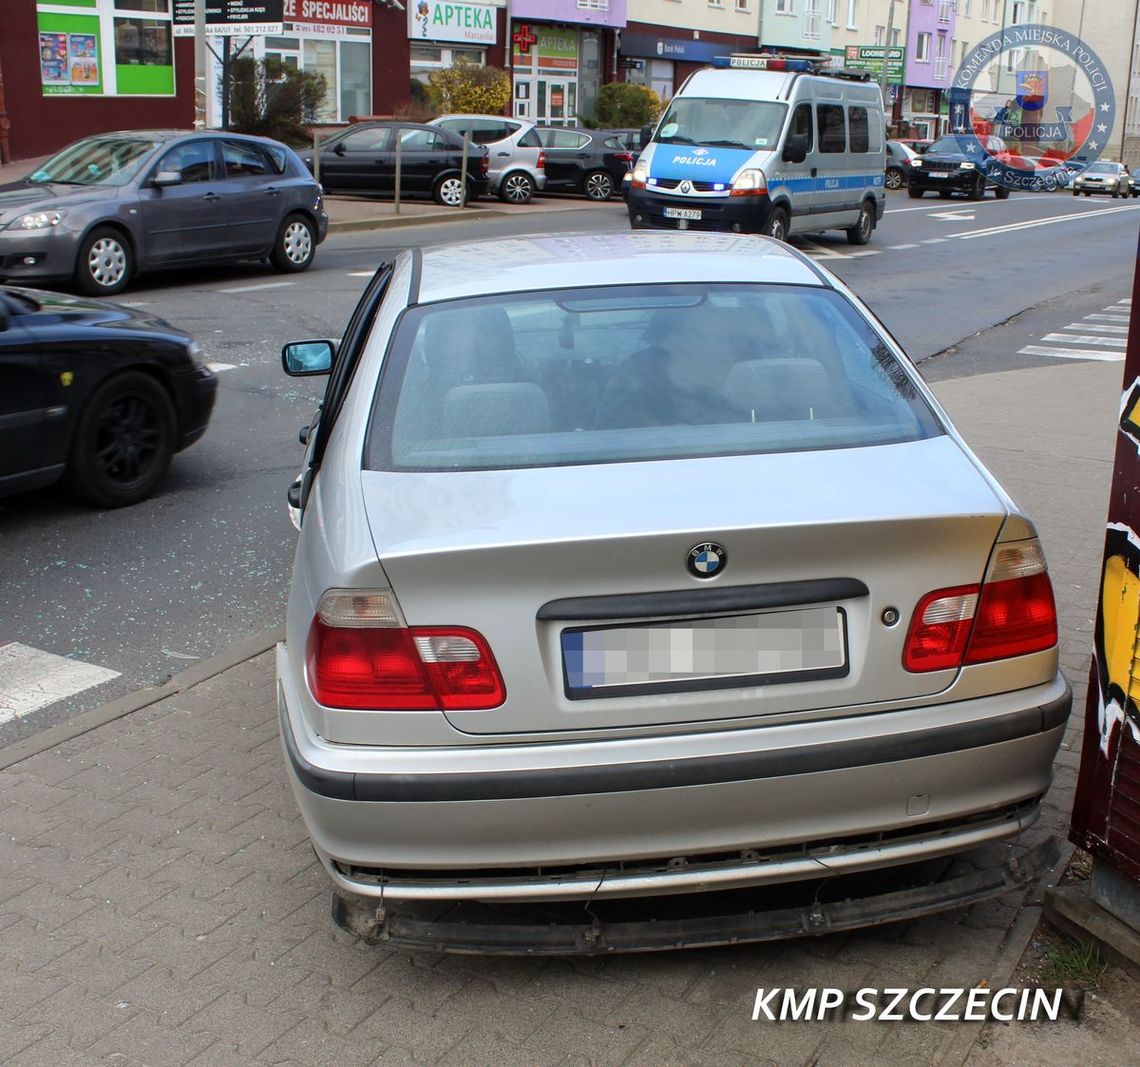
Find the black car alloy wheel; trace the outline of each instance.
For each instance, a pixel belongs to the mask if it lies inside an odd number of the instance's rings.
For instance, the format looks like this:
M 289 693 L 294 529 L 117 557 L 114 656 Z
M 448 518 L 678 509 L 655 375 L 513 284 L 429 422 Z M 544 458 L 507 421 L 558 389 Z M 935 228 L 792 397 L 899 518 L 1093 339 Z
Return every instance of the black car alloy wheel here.
M 901 188 L 903 184 L 903 175 L 901 170 L 897 168 L 891 168 L 886 171 L 885 180 L 885 188 L 895 190 Z
M 73 442 L 67 476 L 69 487 L 77 495 L 95 504 L 114 507 L 133 504 L 149 495 L 168 469 L 174 450 L 176 419 L 174 408 L 166 389 L 146 372 L 128 371 L 106 381 L 95 390 L 80 417 Z
M 598 169 L 587 174 L 583 181 L 583 191 L 589 200 L 606 201 L 612 196 L 614 189 L 614 181 L 608 172 Z

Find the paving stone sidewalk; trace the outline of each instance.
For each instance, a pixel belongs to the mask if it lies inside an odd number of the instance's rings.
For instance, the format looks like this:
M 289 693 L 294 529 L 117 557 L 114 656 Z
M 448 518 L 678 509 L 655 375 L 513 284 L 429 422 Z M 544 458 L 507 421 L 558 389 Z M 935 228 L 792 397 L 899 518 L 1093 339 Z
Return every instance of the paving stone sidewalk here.
M 326 878 L 313 858 L 285 779 L 276 731 L 271 654 L 266 654 L 0 771 L 0 1062 L 7 1065 L 126 1064 L 457 1064 L 746 1065 L 763 1064 L 962 1063 L 978 1030 L 969 1024 L 753 1023 L 750 1016 L 756 986 L 998 986 L 1011 972 L 1039 912 L 1022 894 L 925 920 L 853 934 L 768 946 L 585 960 L 412 956 L 356 943 L 331 925 Z M 1075 364 L 951 380 L 936 387 L 967 439 L 1040 523 L 1063 616 L 1063 667 L 1074 687 L 1076 712 L 1035 841 L 1048 830 L 1064 835 L 1075 781 L 1121 364 Z

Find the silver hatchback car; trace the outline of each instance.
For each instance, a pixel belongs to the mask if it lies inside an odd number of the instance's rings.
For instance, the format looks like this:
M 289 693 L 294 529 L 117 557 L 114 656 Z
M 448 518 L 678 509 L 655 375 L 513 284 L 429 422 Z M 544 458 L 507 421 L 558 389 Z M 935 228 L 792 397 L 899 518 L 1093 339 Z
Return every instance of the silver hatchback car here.
M 332 373 L 302 475 L 289 494 L 303 515 L 277 672 L 281 732 L 291 785 L 317 852 L 336 888 L 336 916 L 357 934 L 428 947 L 488 948 L 478 934 L 433 936 L 440 918 L 399 926 L 401 907 L 589 902 L 590 914 L 610 900 L 761 887 L 914 863 L 1016 835 L 1037 817 L 1072 700 L 1058 666 L 1057 613 L 1036 530 L 959 437 L 905 355 L 846 286 L 791 247 L 756 236 L 628 233 L 519 237 L 405 252 L 375 275 L 340 342 L 295 342 L 282 353 L 290 374 Z M 678 928 L 655 927 L 668 946 L 747 938 Z M 596 925 L 554 950 L 611 951 L 617 943 Z M 516 928 L 493 946 L 553 947 Z
M 546 185 L 545 154 L 534 123 L 524 120 L 476 114 L 442 115 L 429 123 L 470 139 L 475 144 L 486 146 L 489 152 L 488 173 L 490 192 L 507 203 L 528 203 L 536 191 L 542 191 Z

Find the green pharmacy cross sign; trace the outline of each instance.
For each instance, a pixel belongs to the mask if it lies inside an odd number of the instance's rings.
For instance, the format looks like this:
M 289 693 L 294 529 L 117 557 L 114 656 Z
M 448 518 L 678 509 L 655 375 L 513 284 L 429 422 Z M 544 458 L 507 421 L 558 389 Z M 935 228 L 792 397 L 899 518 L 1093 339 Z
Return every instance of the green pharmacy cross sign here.
M 888 82 L 902 85 L 905 63 L 905 46 L 863 46 L 851 45 L 844 48 L 844 64 L 847 68 L 871 72 L 873 80 L 878 80 L 881 76 L 885 57 Z

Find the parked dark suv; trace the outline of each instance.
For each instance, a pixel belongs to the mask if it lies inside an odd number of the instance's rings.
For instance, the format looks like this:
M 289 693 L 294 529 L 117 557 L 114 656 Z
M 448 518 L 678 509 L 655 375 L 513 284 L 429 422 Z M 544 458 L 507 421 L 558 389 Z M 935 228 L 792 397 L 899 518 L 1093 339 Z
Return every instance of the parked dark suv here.
M 636 152 L 630 150 L 617 132 L 570 127 L 538 127 L 536 132 L 545 150 L 546 191 L 579 191 L 592 200 L 606 201 L 621 187 L 623 177 L 632 167 Z
M 399 139 L 400 194 L 418 193 L 430 195 L 441 205 L 458 206 L 463 202 L 462 177 L 463 138 L 449 131 L 432 126 L 402 122 L 364 122 L 355 124 L 320 144 L 320 180 L 326 190 L 371 192 L 391 196 L 396 188 L 397 135 Z M 469 145 L 467 165 L 467 200 L 472 200 L 488 192 L 488 152 L 483 146 Z M 311 150 L 301 154 L 305 164 L 313 170 L 313 154 Z
M 926 191 L 937 191 L 942 197 L 948 197 L 953 193 L 960 193 L 973 200 L 982 200 L 987 189 L 993 189 L 998 200 L 1009 197 L 1010 189 L 988 179 L 979 167 L 985 158 L 982 148 L 992 157 L 1003 162 L 1012 162 L 1011 153 L 1002 139 L 994 136 L 976 139 L 979 146 L 977 151 L 966 152 L 956 136 L 948 135 L 937 139 L 922 156 L 911 161 L 908 193 L 911 198 L 921 198 Z

